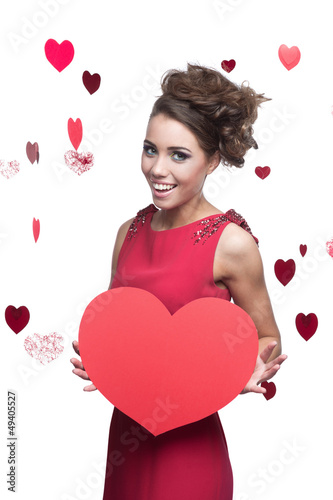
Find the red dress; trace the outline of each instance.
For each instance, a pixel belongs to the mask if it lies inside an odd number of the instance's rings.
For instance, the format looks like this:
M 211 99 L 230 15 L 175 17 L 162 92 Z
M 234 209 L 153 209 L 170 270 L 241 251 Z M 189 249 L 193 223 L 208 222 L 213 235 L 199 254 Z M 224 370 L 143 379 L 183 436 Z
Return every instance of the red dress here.
M 200 420 L 169 431 L 155 437 L 138 423 L 114 407 L 110 428 L 103 500 L 231 500 L 233 492 L 233 476 L 225 437 L 218 412 Z M 225 214 L 213 215 L 180 227 L 157 232 L 151 228 L 151 219 L 157 208 L 152 204 L 138 212 L 128 231 L 119 253 L 117 269 L 111 287 L 131 286 L 147 290 L 160 299 L 172 314 L 187 303 L 201 297 L 218 297 L 225 300 L 231 300 L 229 289 L 220 289 L 215 283 L 213 276 L 213 265 L 216 246 L 223 229 L 231 222 L 236 223 L 252 234 L 245 220 L 232 209 Z

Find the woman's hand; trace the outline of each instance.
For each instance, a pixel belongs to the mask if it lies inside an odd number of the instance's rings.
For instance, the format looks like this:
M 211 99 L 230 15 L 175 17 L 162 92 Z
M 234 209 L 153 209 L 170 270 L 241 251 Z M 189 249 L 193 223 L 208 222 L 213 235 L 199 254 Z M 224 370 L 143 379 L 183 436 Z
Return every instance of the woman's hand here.
M 90 380 L 85 370 L 81 361 L 75 358 L 71 358 L 70 360 L 72 364 L 76 367 L 72 370 L 75 375 L 77 375 L 83 379 L 88 380 Z M 79 345 L 78 341 L 73 341 L 72 345 L 74 350 L 76 354 L 80 355 L 79 349 Z M 84 391 L 92 391 L 97 389 L 95 385 L 93 383 L 83 388 Z
M 250 392 L 260 393 L 264 394 L 268 391 L 264 387 L 260 387 L 259 384 L 272 378 L 277 372 L 280 368 L 281 364 L 287 359 L 287 355 L 281 354 L 271 361 L 267 363 L 267 359 L 268 360 L 273 350 L 278 342 L 274 341 L 267 345 L 265 349 L 258 355 L 255 368 L 253 373 L 250 379 L 240 394 L 244 394 Z

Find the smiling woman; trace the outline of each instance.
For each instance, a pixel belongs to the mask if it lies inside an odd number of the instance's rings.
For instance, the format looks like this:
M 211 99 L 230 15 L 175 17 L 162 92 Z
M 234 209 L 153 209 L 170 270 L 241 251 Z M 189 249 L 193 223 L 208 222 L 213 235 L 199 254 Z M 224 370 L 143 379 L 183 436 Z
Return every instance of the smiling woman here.
M 125 222 L 119 227 L 112 258 L 112 270 L 109 288 L 129 286 L 143 289 L 155 295 L 173 314 L 185 305 L 199 298 L 212 297 L 234 302 L 250 315 L 258 332 L 259 350 L 255 368 L 251 378 L 241 392 L 265 393 L 266 389 L 259 384 L 275 376 L 286 356 L 281 353 L 281 341 L 266 288 L 258 243 L 245 219 L 234 210 L 222 211 L 207 201 L 203 194 L 205 179 L 221 164 L 243 167 L 245 154 L 250 147 L 258 148 L 252 134 L 258 106 L 267 99 L 244 84 L 237 86 L 216 70 L 197 65 L 187 64 L 187 71 L 171 70 L 162 78 L 162 94 L 154 104 L 143 143 L 141 169 L 152 192 L 153 203 L 138 211 L 136 216 Z M 156 436 L 115 407 L 113 413 L 110 428 L 103 500 L 231 500 L 233 495 L 233 478 L 226 440 L 218 412 L 207 417 Z M 74 373 L 86 380 L 90 380 L 81 362 L 73 357 Z M 85 391 L 96 390 L 94 383 L 85 387 Z M 74 342 L 74 349 L 79 355 L 79 344 Z M 164 404 L 167 418 L 171 408 Z

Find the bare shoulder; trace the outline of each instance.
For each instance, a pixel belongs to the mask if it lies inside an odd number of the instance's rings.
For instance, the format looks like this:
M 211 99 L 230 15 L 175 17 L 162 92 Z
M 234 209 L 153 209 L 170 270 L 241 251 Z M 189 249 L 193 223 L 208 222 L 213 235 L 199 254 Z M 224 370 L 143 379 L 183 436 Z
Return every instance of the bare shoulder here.
M 257 245 L 252 235 L 247 231 L 231 221 L 223 230 L 218 242 L 215 255 L 216 262 L 222 281 L 246 273 L 261 273 L 262 267 L 262 263 L 260 253 Z

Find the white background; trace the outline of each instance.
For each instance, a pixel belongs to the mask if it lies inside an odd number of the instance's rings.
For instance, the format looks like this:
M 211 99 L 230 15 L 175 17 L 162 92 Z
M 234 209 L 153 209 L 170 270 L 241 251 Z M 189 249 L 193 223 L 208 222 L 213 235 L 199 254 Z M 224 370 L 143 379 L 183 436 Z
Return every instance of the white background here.
M 255 90 L 273 99 L 263 104 L 253 131 L 260 150 L 248 152 L 244 168 L 233 173 L 220 166 L 206 182 L 206 197 L 223 212 L 233 208 L 244 216 L 259 239 L 267 283 L 283 342 L 283 350 L 289 357 L 274 380 L 278 389 L 275 397 L 268 401 L 261 395 L 241 395 L 220 412 L 234 472 L 234 500 L 326 498 L 331 490 L 331 364 L 332 341 L 330 284 L 333 278 L 333 263 L 325 249 L 325 242 L 333 237 L 332 210 L 332 52 L 331 6 L 329 1 L 246 0 L 126 1 L 86 0 L 19 1 L 5 2 L 1 9 L 0 159 L 20 162 L 20 172 L 10 180 L 0 175 L 1 382 L 0 497 L 14 498 L 7 489 L 6 406 L 8 389 L 17 391 L 17 499 L 51 500 L 102 499 L 104 467 L 112 406 L 99 392 L 83 393 L 84 382 L 71 373 L 72 340 L 77 338 L 79 322 L 86 305 L 109 286 L 113 246 L 118 226 L 152 201 L 150 191 L 140 169 L 141 150 L 151 106 L 160 92 L 159 82 L 163 72 L 171 68 L 186 69 L 187 61 L 221 69 L 221 60 L 235 59 L 237 65 L 228 78 L 239 84 L 246 79 Z M 94 152 L 95 167 L 80 177 L 68 169 L 62 156 L 71 146 L 67 132 L 67 119 L 81 118 L 85 137 L 79 150 Z M 30 358 L 23 347 L 25 337 L 34 333 L 47 334 L 55 331 L 63 335 L 66 348 L 59 358 L 45 367 Z M 76 53 L 71 64 L 60 73 L 45 58 L 44 45 L 49 38 L 72 41 Z M 7 305 L 26 306 L 30 312 L 30 323 L 17 336 L 6 324 L 4 314 Z M 317 314 L 319 322 L 317 333 L 307 342 L 296 331 L 295 318 L 299 312 Z M 296 261 L 296 275 L 285 288 L 274 276 L 274 262 L 279 259 Z M 280 62 L 277 51 L 281 44 L 300 47 L 301 62 L 289 72 Z M 84 70 L 101 74 L 101 88 L 91 96 L 81 83 Z M 26 142 L 39 143 L 40 161 L 31 165 L 25 153 Z M 253 173 L 256 166 L 270 165 L 272 174 L 263 181 Z M 33 240 L 32 218 L 40 219 L 41 231 L 37 243 Z M 299 244 L 308 245 L 306 257 L 300 256 Z

